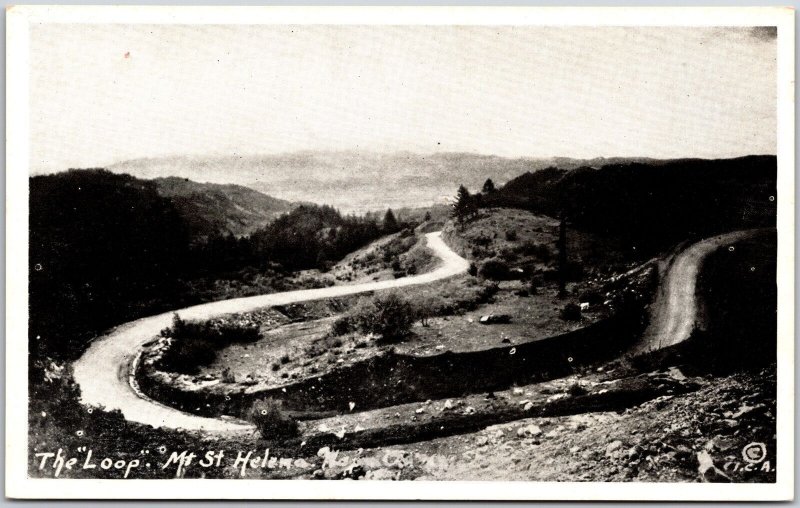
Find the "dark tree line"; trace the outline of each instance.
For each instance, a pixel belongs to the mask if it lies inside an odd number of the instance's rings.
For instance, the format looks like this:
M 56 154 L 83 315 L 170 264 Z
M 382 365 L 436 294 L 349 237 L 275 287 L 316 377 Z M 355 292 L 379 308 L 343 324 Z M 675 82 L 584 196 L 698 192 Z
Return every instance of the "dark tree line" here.
M 394 233 L 411 225 L 398 222 L 391 210 L 387 210 L 382 222 L 372 216 L 343 215 L 331 206 L 309 205 L 300 206 L 253 233 L 248 237 L 212 236 L 207 241 L 192 247 L 191 262 L 198 272 L 215 272 L 235 270 L 248 266 L 264 268 L 273 266 L 286 271 L 314 268 L 326 269 L 349 253 L 362 247 L 381 236 Z
M 318 267 L 324 268 L 382 235 L 398 231 L 409 225 L 398 222 L 390 209 L 382 219 L 374 217 L 345 216 L 330 206 L 303 205 L 280 217 L 248 237 L 212 236 L 202 243 L 193 242 L 187 225 L 170 199 L 160 196 L 153 182 L 97 170 L 73 170 L 55 175 L 37 176 L 30 179 L 30 245 L 29 330 L 32 356 L 48 355 L 70 357 L 80 353 L 87 341 L 100 331 L 130 319 L 198 302 L 186 282 L 199 277 L 234 276 L 239 269 L 268 267 L 286 271 Z
M 250 238 L 254 251 L 261 259 L 279 263 L 287 269 L 324 268 L 326 263 L 338 261 L 348 253 L 361 247 L 382 235 L 384 231 L 380 224 L 373 220 L 354 216 L 343 216 L 330 206 L 304 205 L 281 217 L 255 233 Z
M 557 217 L 565 215 L 572 226 L 604 236 L 617 238 L 642 255 L 663 249 L 679 241 L 706 236 L 729 230 L 756 227 L 774 227 L 776 222 L 776 189 L 777 165 L 775 156 L 749 156 L 735 159 L 715 160 L 694 159 L 609 165 L 598 169 L 588 167 L 571 170 L 551 168 L 523 174 L 493 192 L 483 194 L 478 206 L 518 207 Z

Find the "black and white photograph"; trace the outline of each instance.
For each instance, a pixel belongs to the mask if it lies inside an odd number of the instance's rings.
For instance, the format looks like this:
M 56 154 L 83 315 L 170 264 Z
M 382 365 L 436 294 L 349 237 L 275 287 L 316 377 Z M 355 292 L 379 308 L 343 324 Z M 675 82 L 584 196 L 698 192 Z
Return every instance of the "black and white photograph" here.
M 6 496 L 28 498 L 477 499 L 788 500 L 794 496 L 794 10 L 787 8 L 625 8 L 49 7 L 18 6 L 7 10 L 7 105 Z

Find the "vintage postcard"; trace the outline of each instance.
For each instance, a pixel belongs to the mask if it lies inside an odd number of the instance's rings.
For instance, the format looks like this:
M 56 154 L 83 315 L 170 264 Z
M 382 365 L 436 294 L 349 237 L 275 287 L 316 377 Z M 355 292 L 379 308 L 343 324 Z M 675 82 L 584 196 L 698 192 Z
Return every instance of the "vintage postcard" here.
M 7 10 L 6 496 L 17 498 L 596 500 L 785 500 L 794 497 L 794 11 L 789 8 L 276 7 L 16 7 Z

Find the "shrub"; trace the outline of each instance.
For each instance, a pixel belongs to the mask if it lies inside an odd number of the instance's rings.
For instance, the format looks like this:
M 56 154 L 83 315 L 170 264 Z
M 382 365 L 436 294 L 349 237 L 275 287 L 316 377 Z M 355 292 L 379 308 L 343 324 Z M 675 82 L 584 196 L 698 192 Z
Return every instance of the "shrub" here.
M 306 355 L 313 358 L 321 355 L 326 351 L 320 345 L 315 343 L 308 348 L 306 350 Z
M 159 362 L 159 368 L 170 371 L 182 373 L 196 373 L 200 366 L 209 364 L 215 359 L 217 350 L 233 343 L 247 343 L 256 341 L 261 337 L 257 326 L 213 321 L 196 322 L 182 320 L 179 315 L 175 313 L 172 326 L 161 331 L 161 335 L 171 339 L 171 343 Z
M 481 236 L 476 237 L 473 241 L 474 244 L 480 246 L 485 247 L 493 243 L 492 238 L 487 236 L 483 234 L 479 235 Z
M 280 362 L 281 364 L 285 364 L 289 363 L 291 359 L 290 358 L 288 355 L 284 355 L 280 357 Z
M 345 315 L 338 318 L 332 323 L 330 331 L 330 335 L 335 336 L 339 336 L 347 334 L 355 331 L 355 324 L 351 316 Z
M 562 310 L 560 315 L 561 319 L 569 321 L 579 321 L 581 318 L 581 311 L 580 306 L 574 303 L 568 303 Z
M 478 272 L 478 268 L 476 264 L 474 263 L 470 263 L 468 270 L 468 274 L 472 276 L 477 276 Z
M 413 274 L 424 272 L 433 267 L 436 263 L 436 258 L 428 247 L 422 246 L 414 246 L 407 252 L 400 257 L 402 267 L 407 275 L 415 275 Z
M 516 251 L 523 255 L 532 256 L 544 263 L 549 262 L 552 258 L 552 253 L 549 247 L 545 244 L 528 241 L 516 247 Z
M 567 391 L 571 396 L 575 397 L 579 396 L 586 395 L 588 392 L 584 386 L 578 383 L 574 383 L 569 386 Z
M 363 333 L 372 333 L 378 335 L 386 340 L 399 339 L 408 334 L 417 316 L 416 310 L 412 304 L 395 292 L 376 295 L 371 298 L 362 298 L 353 310 L 351 315 L 359 330 Z
M 200 366 L 206 365 L 214 361 L 216 354 L 216 349 L 215 344 L 204 338 L 193 338 L 174 338 L 172 343 L 162 356 L 159 362 L 159 368 L 170 371 L 189 374 L 193 374 L 198 372 Z
M 471 256 L 476 259 L 484 259 L 493 257 L 495 255 L 495 251 L 493 249 L 479 246 L 476 246 L 471 249 Z
M 254 402 L 249 413 L 249 419 L 255 424 L 263 439 L 294 437 L 299 434 L 299 427 L 297 421 L 282 410 L 282 402 L 270 398 Z
M 529 294 L 533 295 L 538 294 L 539 288 L 541 288 L 543 284 L 542 276 L 534 275 L 529 280 L 527 289 Z
M 516 241 L 517 239 L 517 233 L 515 230 L 511 229 L 505 231 L 505 239 L 508 241 Z
M 253 343 L 261 338 L 258 327 L 254 326 L 241 325 L 230 323 L 221 323 L 216 326 L 213 335 L 216 335 L 223 346 L 232 343 Z
M 507 246 L 502 248 L 498 254 L 498 257 L 506 262 L 511 263 L 518 259 L 518 255 L 515 249 Z
M 510 274 L 508 265 L 505 261 L 495 258 L 486 260 L 482 263 L 477 274 L 485 279 L 500 280 L 508 279 Z
M 445 306 L 444 299 L 439 296 L 427 295 L 418 301 L 416 306 L 417 316 L 420 320 L 423 327 L 429 326 L 429 319 L 441 313 Z

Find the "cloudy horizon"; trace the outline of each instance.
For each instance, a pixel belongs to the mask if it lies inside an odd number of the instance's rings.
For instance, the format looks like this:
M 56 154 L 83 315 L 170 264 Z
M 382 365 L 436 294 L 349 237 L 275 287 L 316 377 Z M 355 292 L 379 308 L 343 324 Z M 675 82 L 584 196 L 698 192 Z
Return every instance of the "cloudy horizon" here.
M 773 28 L 584 27 L 482 26 L 310 26 L 44 25 L 31 28 L 31 171 L 35 173 L 108 165 L 125 160 L 183 155 L 195 156 L 266 155 L 301 151 L 410 152 L 418 153 L 465 152 L 514 158 L 574 157 L 723 158 L 776 152 L 776 46 Z

